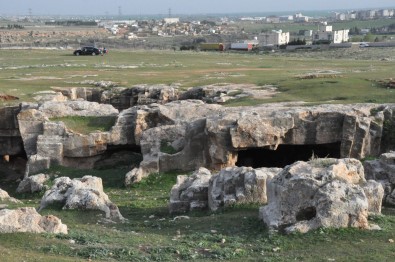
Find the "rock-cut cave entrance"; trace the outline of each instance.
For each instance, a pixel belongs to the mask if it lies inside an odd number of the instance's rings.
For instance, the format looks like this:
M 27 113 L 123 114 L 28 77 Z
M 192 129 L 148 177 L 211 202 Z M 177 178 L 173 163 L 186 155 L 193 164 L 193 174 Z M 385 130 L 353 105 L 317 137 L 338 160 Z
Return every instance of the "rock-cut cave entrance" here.
M 236 162 L 236 166 L 250 166 L 254 168 L 265 167 L 284 167 L 297 161 L 308 161 L 313 156 L 323 158 L 327 157 L 332 158 L 340 158 L 340 142 L 336 143 L 308 145 L 279 145 L 276 150 L 271 150 L 267 148 L 251 148 L 244 150 L 238 151 L 238 161 Z

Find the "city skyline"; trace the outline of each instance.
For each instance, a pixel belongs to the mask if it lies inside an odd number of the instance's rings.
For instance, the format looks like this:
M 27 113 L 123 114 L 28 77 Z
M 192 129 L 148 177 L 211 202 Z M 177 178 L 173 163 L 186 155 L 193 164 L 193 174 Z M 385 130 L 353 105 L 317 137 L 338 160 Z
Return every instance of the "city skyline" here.
M 50 0 L 20 0 L 15 2 L 11 2 L 7 0 L 0 0 L 1 7 L 0 14 L 5 15 L 126 15 L 173 14 L 208 14 L 213 13 L 220 14 L 245 13 L 288 12 L 330 10 L 352 10 L 376 8 L 391 8 L 395 7 L 393 0 L 382 0 L 372 2 L 371 0 L 353 0 L 347 1 L 337 0 L 333 0 L 329 2 L 321 2 L 302 0 L 298 1 L 290 0 L 285 0 L 277 2 L 257 0 L 250 0 L 247 5 L 246 2 L 240 2 L 220 0 L 213 1 L 205 0 L 184 3 L 179 0 L 151 0 L 149 5 L 144 2 L 121 0 L 106 1 L 102 0 L 70 0 L 61 2 Z

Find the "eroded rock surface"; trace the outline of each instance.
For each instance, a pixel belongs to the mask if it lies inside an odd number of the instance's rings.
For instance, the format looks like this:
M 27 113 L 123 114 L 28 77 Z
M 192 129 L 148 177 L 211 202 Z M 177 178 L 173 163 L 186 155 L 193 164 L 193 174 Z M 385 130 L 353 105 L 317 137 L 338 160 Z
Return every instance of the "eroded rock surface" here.
M 60 219 L 52 215 L 42 216 L 32 207 L 25 207 L 12 210 L 8 209 L 4 209 L 0 210 L 0 233 L 10 233 L 21 232 L 38 233 L 42 233 L 67 234 L 67 226 L 62 223 Z
M 210 180 L 208 193 L 209 197 L 209 206 L 212 211 L 215 211 L 221 207 L 235 204 L 246 203 L 256 203 L 265 204 L 267 201 L 267 196 L 266 189 L 267 181 L 271 179 L 283 169 L 277 168 L 264 168 L 254 169 L 250 167 L 228 167 L 215 174 Z
M 235 204 L 248 203 L 259 203 L 263 204 L 267 202 L 266 189 L 267 181 L 274 177 L 282 169 L 278 168 L 264 168 L 254 169 L 250 167 L 228 167 L 213 175 L 205 168 L 200 168 L 190 176 L 183 175 L 177 176 L 177 182 L 173 187 L 170 194 L 170 202 L 169 207 L 170 213 L 178 213 L 199 210 L 209 209 L 215 211 L 222 207 Z
M 366 183 L 364 176 L 364 170 L 361 162 L 355 159 L 331 159 L 315 159 L 308 162 L 304 162 L 300 161 L 287 167 L 269 182 L 268 187 L 268 205 L 260 208 L 260 217 L 269 228 L 283 229 L 288 233 L 297 231 L 304 233 L 320 227 L 331 227 L 335 228 L 352 227 L 367 229 L 371 228 L 368 222 L 369 203 L 373 202 L 380 205 L 381 201 L 379 194 L 371 194 L 370 197 L 375 199 L 369 200 L 364 191 L 363 187 Z M 375 207 L 377 211 L 380 209 Z
M 381 154 L 379 158 L 375 160 L 370 160 L 364 161 L 365 172 L 367 179 L 371 179 L 380 182 L 384 188 L 384 204 L 395 205 L 395 152 L 392 151 L 387 153 Z
M 176 169 L 184 171 L 192 171 L 202 166 L 217 170 L 229 166 L 235 166 L 239 158 L 239 152 L 251 149 L 277 150 L 281 146 L 320 146 L 329 145 L 333 148 L 322 150 L 320 157 L 350 157 L 361 159 L 367 156 L 378 155 L 385 144 L 385 148 L 391 147 L 391 143 L 382 143 L 389 137 L 388 126 L 395 125 L 395 119 L 392 115 L 395 105 L 356 104 L 352 105 L 323 105 L 308 107 L 283 104 L 262 105 L 251 107 L 226 107 L 216 104 L 207 104 L 199 100 L 180 100 L 167 103 L 177 98 L 177 93 L 163 93 L 165 89 L 143 87 L 145 93 L 140 96 L 148 99 L 151 95 L 168 97 L 166 102 L 153 100 L 151 104 L 134 106 L 119 113 L 113 106 L 84 101 L 45 102 L 37 105 L 24 104 L 17 118 L 28 159 L 28 173 L 38 172 L 40 168 L 50 166 L 54 164 L 77 167 L 77 163 L 84 168 L 93 168 L 96 162 L 100 161 L 110 146 L 121 146 L 140 149 L 143 157 L 137 173 L 142 177 L 154 172 L 164 172 Z M 66 116 L 118 116 L 115 125 L 107 132 L 92 132 L 88 134 L 79 134 L 70 130 L 60 121 L 50 121 L 50 118 Z M 304 158 L 299 160 L 308 160 L 314 150 L 310 150 Z M 249 166 L 242 162 L 239 166 Z M 263 166 L 253 164 L 254 168 Z
M 205 210 L 208 206 L 208 195 L 209 181 L 211 177 L 211 172 L 204 168 L 200 168 L 196 171 L 190 176 L 182 175 L 177 176 L 177 183 L 171 188 L 169 208 L 170 213 L 177 213 L 190 211 L 197 210 Z
M 243 150 L 261 148 L 276 150 L 279 145 L 323 145 L 328 144 L 338 146 L 334 150 L 334 157 L 352 157 L 360 159 L 368 155 L 377 155 L 380 151 L 383 123 L 385 119 L 384 111 L 393 109 L 389 106 L 379 106 L 372 104 L 342 105 L 324 105 L 309 107 L 290 107 L 283 104 L 274 104 L 251 107 L 228 108 L 217 105 L 205 104 L 200 101 L 188 101 L 175 101 L 164 105 L 152 105 L 140 108 L 136 111 L 135 130 L 134 137 L 137 144 L 141 145 L 143 160 L 140 166 L 142 172 L 146 174 L 154 172 L 171 170 L 175 168 L 187 171 L 196 169 L 201 166 L 214 169 L 218 169 L 228 166 L 234 166 L 238 159 L 238 151 Z M 180 145 L 169 153 L 162 147 L 163 143 Z M 323 152 L 321 157 L 325 157 L 332 152 Z M 311 157 L 314 151 L 310 151 L 306 160 Z
M 0 202 L 7 202 L 16 203 L 20 203 L 22 202 L 14 198 L 9 196 L 8 192 L 5 191 L 0 188 Z
M 19 184 L 16 190 L 17 193 L 33 193 L 48 189 L 46 185 L 45 187 L 45 182 L 48 181 L 50 177 L 48 175 L 44 174 L 38 174 L 29 177 L 25 177 Z
M 109 200 L 108 196 L 103 191 L 103 187 L 101 178 L 89 176 L 85 176 L 79 179 L 77 178 L 72 180 L 67 177 L 62 177 L 55 179 L 54 184 L 51 189 L 45 192 L 40 204 L 39 211 L 50 205 L 55 203 L 59 203 L 63 205 L 63 209 L 99 210 L 105 212 L 106 218 L 116 221 L 120 221 L 124 220 L 117 206 Z

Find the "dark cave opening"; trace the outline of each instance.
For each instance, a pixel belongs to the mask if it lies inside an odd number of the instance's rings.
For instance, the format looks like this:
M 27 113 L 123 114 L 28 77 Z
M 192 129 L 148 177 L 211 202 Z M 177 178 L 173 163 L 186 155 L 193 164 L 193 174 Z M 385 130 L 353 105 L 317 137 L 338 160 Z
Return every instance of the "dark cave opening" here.
M 24 151 L 17 154 L 11 155 L 6 154 L 0 155 L 0 180 L 16 180 L 19 178 L 23 177 L 25 172 L 27 160 L 27 156 L 25 152 L 26 151 Z
M 311 220 L 316 217 L 316 208 L 314 207 L 308 207 L 304 209 L 299 211 L 296 215 L 296 220 L 298 221 Z
M 313 156 L 321 158 L 340 158 L 340 142 L 335 143 L 308 145 L 279 145 L 275 151 L 267 148 L 251 148 L 244 150 L 238 151 L 238 159 L 235 166 L 249 166 L 254 168 L 265 167 L 284 167 L 298 161 L 308 161 Z

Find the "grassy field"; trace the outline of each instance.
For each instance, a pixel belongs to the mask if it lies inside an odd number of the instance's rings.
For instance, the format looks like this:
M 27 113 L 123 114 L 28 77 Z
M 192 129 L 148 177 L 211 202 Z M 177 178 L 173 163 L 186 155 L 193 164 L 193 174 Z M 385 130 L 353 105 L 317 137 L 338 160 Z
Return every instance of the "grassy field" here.
M 374 80 L 379 80 L 394 77 L 393 69 L 395 57 L 393 48 L 370 48 L 360 49 L 356 47 L 349 49 L 341 49 L 325 51 L 311 51 L 279 53 L 235 53 L 160 51 L 118 51 L 110 50 L 110 54 L 103 56 L 72 56 L 70 51 L 48 50 L 0 50 L 0 93 L 16 96 L 21 99 L 14 101 L 2 101 L 0 105 L 16 104 L 22 101 L 33 101 L 33 94 L 39 91 L 50 90 L 51 87 L 64 87 L 87 86 L 81 83 L 86 80 L 104 81 L 114 81 L 120 86 L 130 87 L 139 84 L 177 84 L 184 88 L 213 84 L 232 83 L 255 84 L 261 86 L 272 84 L 278 87 L 281 92 L 273 98 L 258 102 L 300 101 L 326 103 L 339 103 L 372 102 L 385 103 L 395 101 L 395 92 L 376 86 Z M 336 70 L 338 77 L 334 79 L 307 79 L 301 80 L 296 77 L 301 75 Z
M 122 214 L 129 220 L 125 223 L 115 224 L 103 224 L 97 221 L 103 216 L 97 212 L 60 210 L 55 208 L 42 210 L 41 214 L 53 214 L 61 218 L 69 227 L 69 235 L 29 234 L 0 234 L 0 253 L 1 261 L 85 261 L 89 258 L 93 261 L 207 261 L 211 260 L 242 261 L 391 261 L 395 253 L 395 243 L 390 243 L 390 239 L 395 239 L 395 210 L 389 208 L 384 210 L 385 215 L 371 219 L 382 227 L 382 231 L 366 231 L 355 229 L 322 229 L 303 235 L 299 234 L 285 235 L 268 231 L 258 219 L 258 206 L 252 205 L 230 207 L 217 213 L 205 212 L 194 212 L 180 219 L 168 214 L 167 207 L 170 189 L 176 180 L 177 173 L 154 174 L 137 185 L 127 189 L 121 185 L 126 169 L 98 170 L 83 171 L 64 168 L 55 168 L 48 173 L 74 177 L 86 175 L 95 175 L 103 178 L 105 189 L 111 200 L 118 205 Z M 24 202 L 21 206 L 38 206 L 41 194 L 31 195 L 18 195 Z M 16 185 L 7 184 L 7 189 L 11 192 Z

